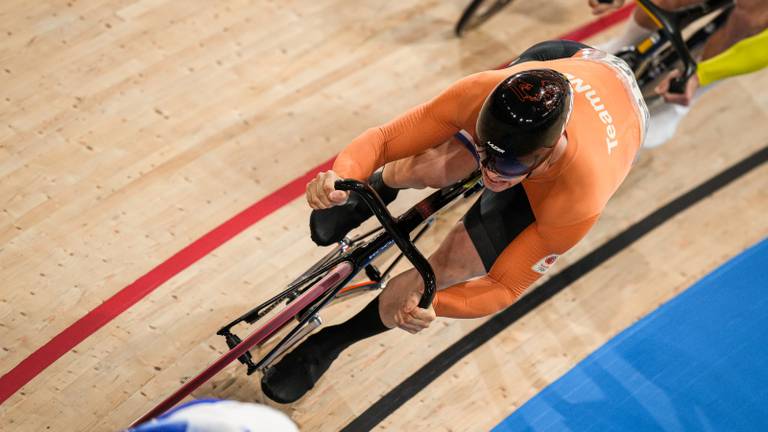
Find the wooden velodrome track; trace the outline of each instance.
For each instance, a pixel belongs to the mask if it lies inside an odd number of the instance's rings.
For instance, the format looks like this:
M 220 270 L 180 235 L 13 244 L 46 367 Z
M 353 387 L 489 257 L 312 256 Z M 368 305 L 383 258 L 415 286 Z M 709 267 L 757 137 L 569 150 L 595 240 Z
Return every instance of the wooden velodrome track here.
M 334 155 L 357 134 L 429 98 L 459 77 L 498 65 L 537 41 L 560 35 L 592 19 L 585 0 L 518 1 L 487 24 L 458 41 L 450 31 L 465 1 L 235 1 L 229 2 L 138 0 L 32 2 L 5 0 L 0 7 L 0 291 L 0 370 L 4 375 L 21 364 L 45 365 L 18 392 L 3 380 L 8 397 L 0 406 L 0 431 L 81 430 L 106 431 L 122 428 L 224 352 L 223 339 L 212 336 L 219 326 L 267 297 L 323 253 L 308 240 L 308 208 L 301 198 L 289 202 L 177 274 L 105 324 L 54 361 L 30 355 L 108 299 L 217 226 Z M 756 168 L 652 230 L 462 359 L 378 425 L 389 430 L 487 430 L 597 347 L 729 258 L 768 235 L 768 165 Z M 702 97 L 668 145 L 644 153 L 590 235 L 556 265 L 556 273 L 658 208 L 768 144 L 768 73 L 762 72 L 722 83 Z M 281 407 L 305 430 L 339 430 L 447 347 L 486 321 L 441 319 L 417 337 L 396 330 L 348 349 L 309 395 L 292 406 Z M 256 377 L 246 377 L 240 364 L 231 366 L 194 394 L 263 402 Z M 323 316 L 329 323 L 344 319 L 369 299 L 361 298 L 329 308 Z M 446 216 L 422 244 L 429 252 L 467 205 Z

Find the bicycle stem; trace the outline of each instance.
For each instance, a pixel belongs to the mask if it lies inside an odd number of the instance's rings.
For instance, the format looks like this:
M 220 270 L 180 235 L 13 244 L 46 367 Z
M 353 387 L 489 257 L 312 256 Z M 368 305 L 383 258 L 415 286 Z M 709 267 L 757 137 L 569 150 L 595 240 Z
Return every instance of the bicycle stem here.
M 421 276 L 424 282 L 424 291 L 418 305 L 421 309 L 427 309 L 432 303 L 436 290 L 436 280 L 434 272 L 428 261 L 418 250 L 410 239 L 408 235 L 403 233 L 379 196 L 368 184 L 353 179 L 337 180 L 334 187 L 338 190 L 356 192 L 371 210 L 374 215 L 389 234 L 408 260 L 412 263 Z

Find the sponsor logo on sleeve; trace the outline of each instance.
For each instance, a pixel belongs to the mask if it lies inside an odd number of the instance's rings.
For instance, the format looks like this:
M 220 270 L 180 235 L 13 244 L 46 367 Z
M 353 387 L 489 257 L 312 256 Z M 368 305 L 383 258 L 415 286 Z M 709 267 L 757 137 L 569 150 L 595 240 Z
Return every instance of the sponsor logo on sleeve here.
M 546 273 L 555 263 L 559 255 L 555 254 L 547 255 L 532 266 L 532 270 L 540 274 Z

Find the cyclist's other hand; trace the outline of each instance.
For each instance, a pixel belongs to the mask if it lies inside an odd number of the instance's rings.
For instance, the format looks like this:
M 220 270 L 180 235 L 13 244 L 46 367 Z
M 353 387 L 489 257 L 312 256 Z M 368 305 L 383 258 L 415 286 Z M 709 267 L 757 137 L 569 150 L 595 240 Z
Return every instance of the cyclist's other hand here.
M 407 284 L 393 284 L 388 286 L 379 297 L 379 311 L 382 322 L 387 328 L 392 328 L 397 327 L 410 333 L 414 334 L 428 327 L 436 317 L 434 310 L 431 306 L 426 310 L 420 309 L 418 305 L 423 292 L 423 288 L 416 288 Z
M 676 93 L 671 93 L 669 89 L 671 81 L 675 78 L 681 76 L 681 72 L 678 70 L 674 70 L 667 75 L 657 86 L 655 90 L 658 94 L 662 96 L 666 102 L 673 103 L 685 106 L 689 106 L 697 89 L 699 86 L 699 81 L 697 75 L 695 74 L 689 78 L 686 84 L 684 93 L 680 94 Z
M 348 191 L 335 190 L 335 182 L 341 178 L 332 170 L 331 171 L 321 172 L 311 181 L 307 184 L 306 191 L 306 199 L 311 208 L 316 209 L 324 209 L 339 205 L 346 203 L 348 196 Z
M 431 304 L 427 309 L 423 309 L 417 306 L 403 316 L 403 321 L 398 327 L 409 332 L 410 333 L 415 334 L 429 327 L 432 321 L 436 320 L 436 314 Z
M 606 3 L 595 0 L 588 0 L 589 5 L 592 9 L 593 14 L 598 15 L 610 10 L 616 9 L 624 5 L 625 0 L 614 0 L 611 2 Z

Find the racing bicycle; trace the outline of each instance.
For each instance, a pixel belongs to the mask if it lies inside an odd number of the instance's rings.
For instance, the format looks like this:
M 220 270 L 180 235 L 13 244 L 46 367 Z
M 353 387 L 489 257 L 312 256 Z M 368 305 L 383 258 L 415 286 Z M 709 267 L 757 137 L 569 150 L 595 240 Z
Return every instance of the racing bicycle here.
M 333 247 L 331 251 L 293 281 L 282 291 L 222 327 L 216 334 L 223 336 L 230 350 L 196 376 L 185 382 L 179 389 L 133 423 L 138 425 L 167 411 L 233 361 L 237 360 L 246 366 L 248 375 L 266 370 L 272 363 L 323 323 L 319 312 L 330 303 L 384 287 L 393 269 L 403 257 L 409 260 L 424 280 L 424 291 L 418 306 L 425 309 L 431 305 L 436 288 L 435 275 L 429 263 L 414 244 L 433 224 L 436 217 L 461 199 L 467 199 L 483 188 L 479 169 L 463 180 L 434 192 L 416 204 L 397 218 L 393 217 L 379 196 L 368 184 L 353 180 L 336 181 L 335 188 L 359 194 L 381 225 L 352 238 L 345 238 Z M 396 244 L 401 252 L 380 271 L 383 253 Z M 277 337 L 281 336 L 276 344 L 256 360 L 251 350 L 255 348 L 263 348 Z M 239 337 L 234 328 L 242 324 L 256 325 L 246 338 Z M 368 280 L 356 283 L 351 283 L 359 273 L 364 273 Z

